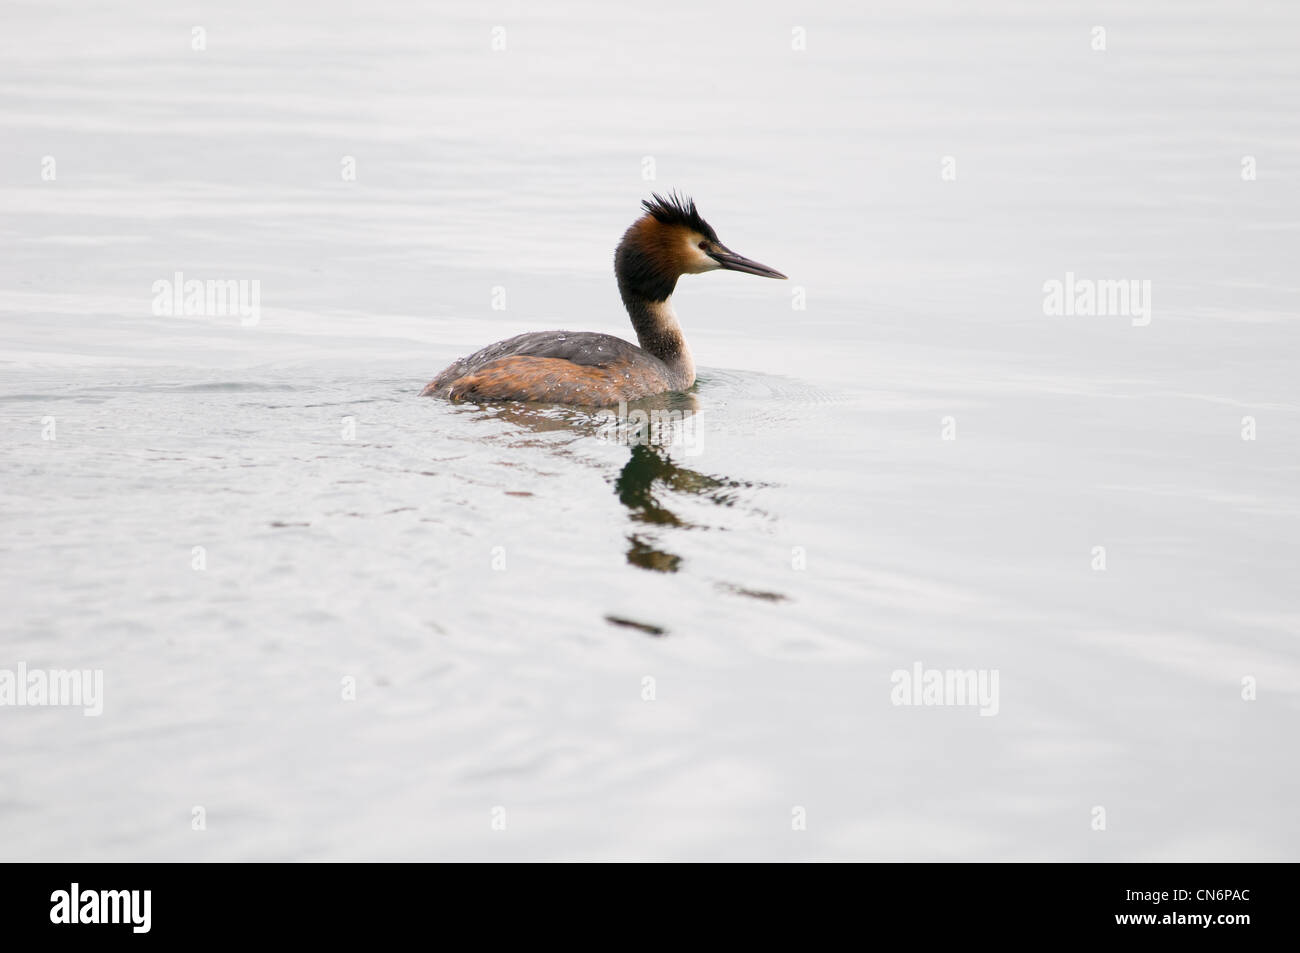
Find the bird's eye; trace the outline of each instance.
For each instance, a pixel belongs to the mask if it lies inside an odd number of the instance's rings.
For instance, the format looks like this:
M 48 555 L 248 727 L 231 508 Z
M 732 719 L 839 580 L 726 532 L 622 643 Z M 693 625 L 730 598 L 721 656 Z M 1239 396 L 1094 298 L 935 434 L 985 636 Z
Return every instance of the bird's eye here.
M 701 241 L 697 246 L 702 250 L 707 250 L 708 245 L 707 241 Z

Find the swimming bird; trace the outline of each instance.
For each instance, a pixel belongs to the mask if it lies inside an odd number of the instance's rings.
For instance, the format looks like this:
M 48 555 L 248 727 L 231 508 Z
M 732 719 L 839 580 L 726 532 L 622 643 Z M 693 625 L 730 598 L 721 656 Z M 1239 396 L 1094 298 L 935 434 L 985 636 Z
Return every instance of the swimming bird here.
M 422 390 L 422 395 L 474 401 L 515 400 L 602 407 L 663 393 L 688 390 L 696 380 L 695 365 L 670 300 L 680 276 L 724 269 L 784 280 L 785 274 L 737 254 L 724 245 L 688 196 L 654 194 L 642 203 L 643 214 L 627 230 L 615 251 L 614 268 L 619 292 L 635 330 L 639 346 L 612 335 L 591 332 L 549 331 L 524 333 L 489 346 L 452 363 Z

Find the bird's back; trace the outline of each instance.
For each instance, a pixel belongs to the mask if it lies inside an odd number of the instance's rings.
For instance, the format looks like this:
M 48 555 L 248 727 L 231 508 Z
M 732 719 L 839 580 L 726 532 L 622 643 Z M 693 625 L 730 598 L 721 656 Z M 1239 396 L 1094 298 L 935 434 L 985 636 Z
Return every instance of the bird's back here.
M 615 336 L 593 332 L 548 331 L 526 333 L 495 343 L 452 363 L 424 388 L 423 395 L 458 399 L 498 399 L 542 401 L 591 406 L 610 406 L 621 400 L 633 400 L 669 389 L 670 372 L 664 363 L 641 348 Z

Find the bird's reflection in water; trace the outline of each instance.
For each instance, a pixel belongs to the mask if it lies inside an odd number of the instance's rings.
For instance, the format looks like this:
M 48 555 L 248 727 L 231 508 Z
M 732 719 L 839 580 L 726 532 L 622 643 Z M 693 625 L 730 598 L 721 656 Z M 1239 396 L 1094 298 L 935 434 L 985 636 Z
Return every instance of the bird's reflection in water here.
M 699 439 L 689 428 L 697 424 L 698 401 L 691 393 L 650 398 L 618 409 L 618 413 L 547 409 L 516 404 L 490 408 L 489 416 L 509 421 L 535 433 L 566 430 L 628 445 L 629 458 L 612 482 L 619 502 L 627 509 L 635 530 L 628 535 L 627 562 L 635 567 L 658 572 L 676 572 L 682 566 L 682 557 L 665 549 L 661 538 L 666 530 L 705 528 L 685 519 L 669 509 L 674 497 L 694 496 L 719 505 L 731 506 L 737 499 L 736 490 L 753 486 L 749 483 L 713 476 L 676 464 L 671 457 L 673 428 L 677 428 L 676 436 L 681 438 L 683 418 L 687 439 Z M 647 415 L 657 423 L 648 427 L 642 422 Z M 656 425 L 667 418 L 672 427 Z
M 670 493 L 686 493 L 715 498 L 734 484 L 675 464 L 664 447 L 654 444 L 637 444 L 630 447 L 630 457 L 614 481 L 615 492 L 634 523 L 647 524 L 646 531 L 629 535 L 628 562 L 641 568 L 662 572 L 676 572 L 682 562 L 679 556 L 658 548 L 657 534 L 652 531 L 655 526 L 688 528 L 692 525 L 667 508 L 664 501 Z

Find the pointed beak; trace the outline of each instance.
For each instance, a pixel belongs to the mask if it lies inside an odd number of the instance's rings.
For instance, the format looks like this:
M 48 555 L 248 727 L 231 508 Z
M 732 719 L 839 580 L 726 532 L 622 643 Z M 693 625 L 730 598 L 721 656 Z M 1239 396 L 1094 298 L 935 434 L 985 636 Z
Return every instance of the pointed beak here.
M 778 279 L 786 279 L 787 276 L 769 267 L 735 253 L 718 242 L 707 253 L 724 269 Z

